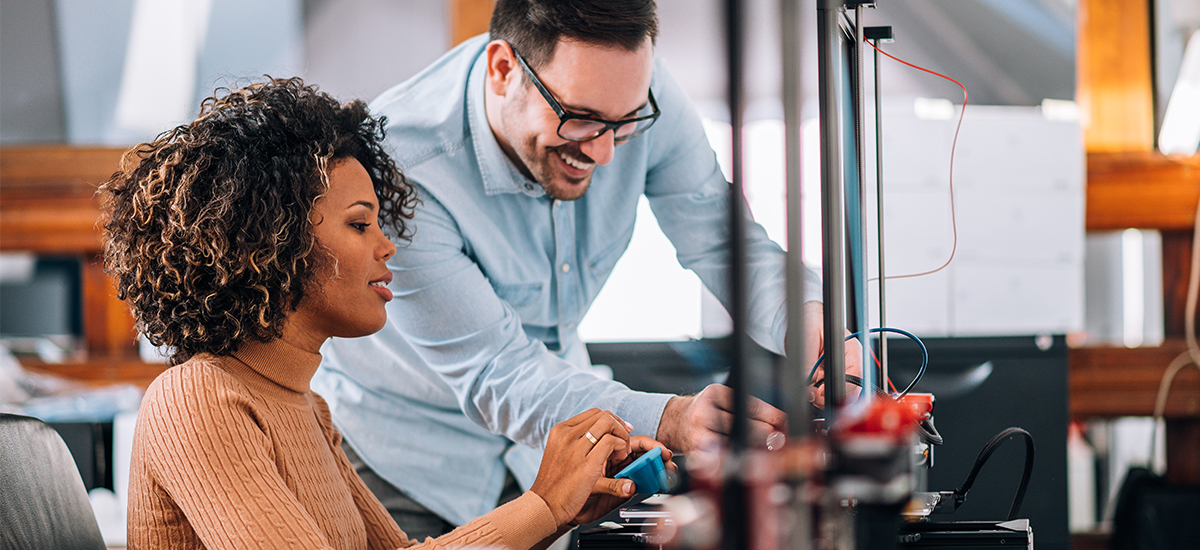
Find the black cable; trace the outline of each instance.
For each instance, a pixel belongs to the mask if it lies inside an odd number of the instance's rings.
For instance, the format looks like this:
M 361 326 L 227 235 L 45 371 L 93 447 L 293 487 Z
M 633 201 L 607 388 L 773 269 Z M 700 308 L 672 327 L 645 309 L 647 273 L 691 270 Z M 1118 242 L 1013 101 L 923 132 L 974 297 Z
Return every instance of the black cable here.
M 922 354 L 922 362 L 917 374 L 907 387 L 896 395 L 897 399 L 908 394 L 924 375 L 928 365 L 928 350 L 922 341 L 916 336 L 909 332 L 900 329 L 887 327 L 877 327 L 869 330 L 869 333 L 889 332 L 899 334 L 904 336 L 915 342 L 921 350 Z M 822 364 L 824 357 L 823 352 L 818 358 L 808 375 L 808 383 L 818 387 L 820 384 L 813 381 L 813 377 L 817 369 Z M 848 341 L 861 335 L 858 332 L 845 336 L 844 340 Z M 869 368 L 869 366 L 864 366 L 864 368 Z
M 1010 437 L 1017 434 L 1022 435 L 1026 443 L 1025 465 L 1020 483 L 1007 519 L 1010 521 L 1015 519 L 1025 494 L 1032 471 L 1034 456 L 1034 442 L 1030 433 L 1020 428 L 1011 427 L 1002 431 L 990 440 L 981 451 L 971 471 L 963 485 L 954 491 L 956 506 L 961 506 L 966 496 L 983 465 L 1000 445 Z
M 944 442 L 943 438 L 929 418 L 923 418 L 917 425 L 919 436 L 926 442 L 932 445 L 942 445 Z
M 845 374 L 846 383 L 862 388 L 864 387 L 864 382 L 862 378 L 854 375 Z M 821 378 L 811 384 L 815 389 L 823 386 L 825 378 Z M 886 392 L 877 388 L 874 390 L 876 395 L 883 397 L 892 397 Z

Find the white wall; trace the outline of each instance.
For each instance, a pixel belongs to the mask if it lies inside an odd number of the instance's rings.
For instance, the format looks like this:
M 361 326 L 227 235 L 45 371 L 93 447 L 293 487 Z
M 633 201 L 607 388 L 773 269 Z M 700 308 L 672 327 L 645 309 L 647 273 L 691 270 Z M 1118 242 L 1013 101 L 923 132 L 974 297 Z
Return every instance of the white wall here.
M 307 60 L 303 76 L 334 96 L 343 99 L 360 98 L 369 101 L 390 87 L 412 76 L 447 50 L 449 46 L 448 17 L 445 2 L 424 0 L 306 0 L 305 5 L 305 45 Z

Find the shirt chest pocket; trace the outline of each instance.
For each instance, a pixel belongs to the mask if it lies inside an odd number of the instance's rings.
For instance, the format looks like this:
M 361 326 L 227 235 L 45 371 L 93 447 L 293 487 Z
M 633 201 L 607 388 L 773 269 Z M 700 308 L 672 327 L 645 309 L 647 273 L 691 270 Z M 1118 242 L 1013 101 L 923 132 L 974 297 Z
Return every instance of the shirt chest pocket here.
M 506 302 L 518 312 L 524 320 L 530 314 L 539 310 L 539 306 L 542 302 L 546 287 L 545 283 L 511 284 L 499 284 L 493 283 L 493 288 L 497 296 Z
M 600 251 L 592 255 L 587 264 L 587 272 L 594 284 L 602 284 L 610 275 L 618 261 L 623 255 L 628 246 L 632 236 L 632 231 L 623 238 L 617 239 Z

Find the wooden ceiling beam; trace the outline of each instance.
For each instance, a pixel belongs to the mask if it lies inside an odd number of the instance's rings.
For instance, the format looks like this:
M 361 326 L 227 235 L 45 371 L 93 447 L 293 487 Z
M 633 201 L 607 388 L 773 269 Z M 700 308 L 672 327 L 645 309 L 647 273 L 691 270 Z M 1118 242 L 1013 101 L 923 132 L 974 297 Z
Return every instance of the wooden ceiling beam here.
M 1130 228 L 1169 230 L 1187 230 L 1193 227 L 1197 203 L 1200 199 L 1200 157 L 1165 156 L 1155 152 L 1091 153 L 1087 154 L 1086 230 L 1119 230 Z

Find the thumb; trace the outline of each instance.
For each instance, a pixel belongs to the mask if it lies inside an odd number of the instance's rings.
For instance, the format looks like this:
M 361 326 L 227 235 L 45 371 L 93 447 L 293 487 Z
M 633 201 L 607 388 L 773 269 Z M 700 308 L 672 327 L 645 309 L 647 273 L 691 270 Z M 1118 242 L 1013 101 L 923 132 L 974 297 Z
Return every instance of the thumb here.
M 599 478 L 593 487 L 592 494 L 605 494 L 625 498 L 632 497 L 635 493 L 635 485 L 633 481 L 628 479 Z

